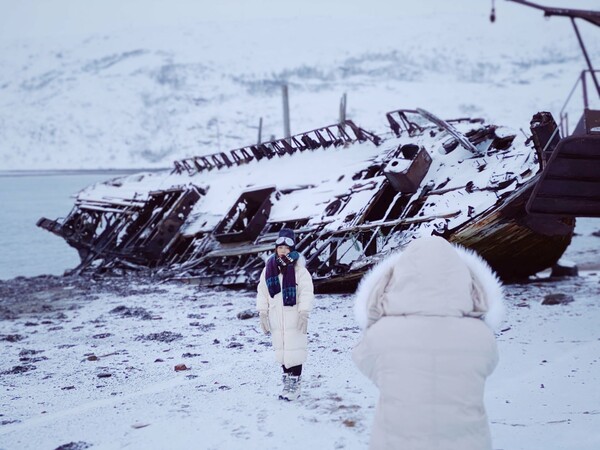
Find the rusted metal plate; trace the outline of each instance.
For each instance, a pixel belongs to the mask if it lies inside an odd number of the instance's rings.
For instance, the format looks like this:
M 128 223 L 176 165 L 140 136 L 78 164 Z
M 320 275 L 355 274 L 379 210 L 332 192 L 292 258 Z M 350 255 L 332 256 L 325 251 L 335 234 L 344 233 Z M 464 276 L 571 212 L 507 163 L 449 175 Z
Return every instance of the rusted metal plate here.
M 271 205 L 269 198 L 271 194 L 276 191 L 274 187 L 269 188 L 254 190 L 242 193 L 238 199 L 223 219 L 217 226 L 214 231 L 215 237 L 221 243 L 241 242 L 250 241 L 256 239 L 266 224 L 269 216 Z
M 554 215 L 549 215 L 540 220 L 534 216 L 528 215 L 525 209 L 525 203 L 529 196 L 534 185 L 533 182 L 530 187 L 518 193 L 503 207 L 492 210 L 468 223 L 459 229 L 450 231 L 447 236 L 449 240 L 475 250 L 490 264 L 504 280 L 518 279 L 543 270 L 553 265 L 567 248 L 571 241 L 576 219 Z
M 573 136 L 561 140 L 549 160 L 533 193 L 527 204 L 527 211 L 533 214 L 568 215 L 590 217 L 600 217 L 600 135 L 586 135 L 582 136 Z
M 397 192 L 406 193 L 413 193 L 417 191 L 423 179 L 430 167 L 432 160 L 428 153 L 425 149 L 420 149 L 416 154 L 412 160 L 396 158 L 390 161 L 386 166 L 384 173 L 390 183 Z

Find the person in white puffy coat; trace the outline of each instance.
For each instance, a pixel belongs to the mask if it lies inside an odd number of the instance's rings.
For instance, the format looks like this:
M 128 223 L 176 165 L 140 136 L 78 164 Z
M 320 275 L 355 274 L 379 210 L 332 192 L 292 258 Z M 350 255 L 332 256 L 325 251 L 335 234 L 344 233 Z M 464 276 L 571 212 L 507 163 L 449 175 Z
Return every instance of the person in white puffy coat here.
M 267 260 L 265 268 L 261 274 L 257 290 L 257 309 L 259 313 L 261 327 L 264 332 L 271 334 L 275 357 L 283 369 L 283 390 L 279 397 L 283 400 L 298 400 L 300 392 L 302 366 L 307 358 L 307 333 L 308 321 L 314 297 L 314 292 L 312 278 L 305 266 L 304 258 L 295 251 L 295 238 L 293 230 L 282 228 L 276 241 L 275 253 Z
M 472 251 L 451 244 L 439 237 L 426 237 L 414 240 L 401 252 L 391 255 L 364 277 L 357 291 L 355 305 L 355 316 L 364 333 L 352 354 L 356 366 L 379 388 L 380 396 L 376 409 L 370 444 L 370 449 L 437 450 L 492 450 L 488 419 L 483 402 L 485 382 L 497 365 L 498 355 L 494 332 L 502 320 L 504 311 L 502 287 L 497 277 L 485 261 Z

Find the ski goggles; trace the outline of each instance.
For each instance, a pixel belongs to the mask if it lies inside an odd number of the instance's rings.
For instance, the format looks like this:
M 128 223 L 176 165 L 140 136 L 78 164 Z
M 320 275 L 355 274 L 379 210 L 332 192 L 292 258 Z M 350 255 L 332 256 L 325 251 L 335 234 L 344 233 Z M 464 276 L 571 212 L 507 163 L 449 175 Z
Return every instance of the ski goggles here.
M 285 245 L 289 247 L 293 247 L 294 245 L 294 240 L 288 237 L 278 237 L 275 243 L 277 246 L 281 245 Z

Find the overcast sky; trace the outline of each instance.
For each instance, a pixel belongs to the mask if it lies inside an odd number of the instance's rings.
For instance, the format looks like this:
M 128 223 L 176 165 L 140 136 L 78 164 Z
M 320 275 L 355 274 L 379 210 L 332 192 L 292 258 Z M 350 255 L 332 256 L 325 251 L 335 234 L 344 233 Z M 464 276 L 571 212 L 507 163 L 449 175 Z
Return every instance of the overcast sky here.
M 479 11 L 483 14 L 489 14 L 493 0 L 295 0 L 75 0 L 0 0 L 0 39 L 7 40 L 13 39 L 71 34 L 78 35 L 137 27 L 175 26 L 206 21 L 217 22 L 221 21 L 287 18 L 305 18 L 323 16 L 341 19 L 362 18 L 366 20 L 403 15 L 429 14 L 439 12 Z M 596 0 L 538 0 L 540 4 L 569 6 L 575 8 L 600 9 L 600 2 Z M 495 0 L 499 21 L 515 7 L 502 0 Z M 542 15 L 537 10 L 531 12 Z
M 375 16 L 382 13 L 382 7 L 391 4 L 390 0 L 353 1 L 343 2 L 339 0 L 310 0 L 294 1 L 274 0 L 101 0 L 0 0 L 2 6 L 1 31 L 3 37 L 25 37 L 72 33 L 77 34 L 127 28 L 133 26 L 174 26 L 202 21 L 253 20 L 259 18 L 274 18 L 307 17 L 318 15 L 352 16 L 357 15 Z

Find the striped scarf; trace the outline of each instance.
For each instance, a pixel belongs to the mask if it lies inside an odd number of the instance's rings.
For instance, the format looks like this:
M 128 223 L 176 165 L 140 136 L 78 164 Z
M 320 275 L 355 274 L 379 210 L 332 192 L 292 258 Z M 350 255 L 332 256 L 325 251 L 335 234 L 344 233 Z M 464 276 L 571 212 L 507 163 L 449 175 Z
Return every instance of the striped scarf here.
M 280 292 L 282 292 L 283 302 L 284 306 L 294 306 L 296 303 L 296 287 L 295 264 L 299 257 L 299 253 L 294 251 L 285 256 L 281 257 L 273 255 L 267 260 L 265 278 L 270 297 L 273 297 Z M 281 272 L 282 276 L 283 291 L 278 276 Z

